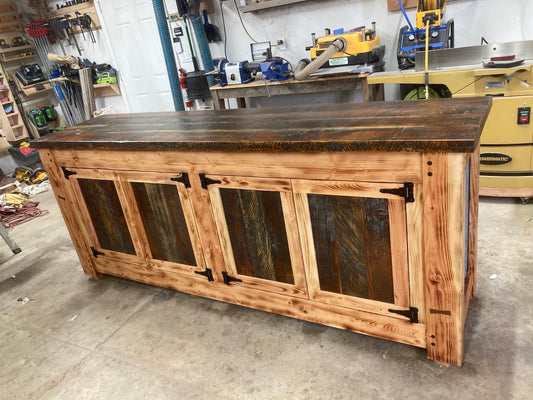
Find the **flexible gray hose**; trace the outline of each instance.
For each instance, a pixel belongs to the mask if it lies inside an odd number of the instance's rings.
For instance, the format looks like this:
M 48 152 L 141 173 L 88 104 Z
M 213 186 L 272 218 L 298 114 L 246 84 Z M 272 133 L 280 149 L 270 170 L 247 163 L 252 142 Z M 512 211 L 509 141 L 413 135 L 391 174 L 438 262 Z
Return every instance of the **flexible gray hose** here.
M 300 70 L 305 63 L 299 63 L 295 70 L 294 75 L 295 80 L 301 80 L 305 79 L 314 72 L 326 62 L 330 59 L 332 55 L 339 51 L 343 51 L 346 47 L 346 43 L 342 38 L 338 38 L 318 57 L 309 64 Z

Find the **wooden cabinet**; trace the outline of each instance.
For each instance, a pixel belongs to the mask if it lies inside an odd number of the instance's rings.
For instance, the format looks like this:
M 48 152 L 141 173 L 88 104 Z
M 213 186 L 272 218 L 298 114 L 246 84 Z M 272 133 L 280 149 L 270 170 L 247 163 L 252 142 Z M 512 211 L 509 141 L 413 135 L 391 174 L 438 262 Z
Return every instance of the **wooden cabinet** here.
M 490 98 L 460 100 L 433 100 L 425 102 L 394 102 L 252 110 L 105 116 L 42 138 L 36 143 L 85 272 L 93 277 L 109 274 L 410 344 L 427 349 L 429 358 L 445 363 L 461 364 L 463 355 L 463 328 L 469 300 L 474 295 L 476 250 L 479 138 L 491 102 Z

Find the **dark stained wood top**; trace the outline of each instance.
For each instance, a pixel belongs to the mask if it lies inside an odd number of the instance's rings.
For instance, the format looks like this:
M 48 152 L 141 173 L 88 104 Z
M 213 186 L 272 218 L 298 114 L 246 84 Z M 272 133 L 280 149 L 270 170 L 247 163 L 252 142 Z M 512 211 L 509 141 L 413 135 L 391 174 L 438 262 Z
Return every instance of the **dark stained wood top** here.
M 250 151 L 298 152 L 396 151 L 419 152 L 473 152 L 477 147 L 482 129 L 490 109 L 491 101 L 490 97 L 446 99 L 357 103 L 229 110 L 105 115 L 76 126 L 43 137 L 33 142 L 35 148 L 161 150 L 245 152 Z

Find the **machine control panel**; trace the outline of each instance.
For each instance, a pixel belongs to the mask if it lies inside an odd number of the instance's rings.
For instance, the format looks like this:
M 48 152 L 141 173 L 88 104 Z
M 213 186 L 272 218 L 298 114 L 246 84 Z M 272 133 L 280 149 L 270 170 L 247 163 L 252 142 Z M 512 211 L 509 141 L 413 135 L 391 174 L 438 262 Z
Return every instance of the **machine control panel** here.
M 517 124 L 522 125 L 529 124 L 530 122 L 531 108 L 529 107 L 519 107 L 518 110 L 517 120 Z

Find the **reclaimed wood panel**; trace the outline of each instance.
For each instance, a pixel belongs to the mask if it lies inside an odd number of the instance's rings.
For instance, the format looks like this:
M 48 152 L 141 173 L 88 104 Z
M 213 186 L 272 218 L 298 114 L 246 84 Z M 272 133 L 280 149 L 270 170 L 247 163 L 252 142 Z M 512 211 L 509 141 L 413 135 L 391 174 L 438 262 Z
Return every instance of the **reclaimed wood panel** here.
M 234 257 L 236 268 L 238 274 L 287 283 L 294 283 L 283 213 L 279 192 L 231 189 L 219 188 Z
M 390 217 L 388 200 L 384 199 L 370 198 L 362 198 L 361 202 L 363 218 L 363 226 L 366 261 L 366 267 L 368 278 L 368 286 L 369 298 L 391 303 L 395 303 L 393 279 L 391 236 Z
M 77 179 L 83 197 L 88 209 L 94 230 L 101 248 L 123 253 L 131 254 L 135 254 L 135 250 L 116 189 L 113 181 L 103 180 Z
M 490 97 L 457 99 L 437 99 L 420 102 L 380 102 L 336 105 L 300 106 L 266 109 L 240 110 L 236 113 L 230 111 L 155 113 L 138 114 L 133 118 L 131 114 L 102 116 L 94 120 L 41 138 L 34 143 L 36 147 L 142 150 L 163 150 L 249 152 L 271 151 L 276 152 L 393 151 L 422 152 L 473 152 L 478 144 L 480 128 L 485 121 Z M 427 120 L 432 119 L 432 129 L 427 129 Z
M 153 258 L 160 260 L 195 266 L 196 262 L 184 214 L 175 185 L 169 185 L 145 183 L 132 183 L 132 187 L 152 253 Z
M 320 290 L 380 301 L 394 303 L 394 295 L 392 277 L 392 269 L 388 207 L 387 200 L 340 196 L 308 195 L 310 217 L 318 270 Z

